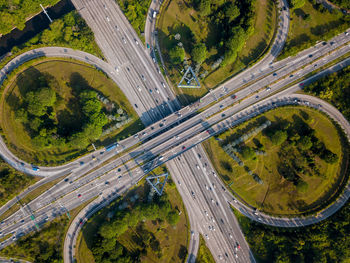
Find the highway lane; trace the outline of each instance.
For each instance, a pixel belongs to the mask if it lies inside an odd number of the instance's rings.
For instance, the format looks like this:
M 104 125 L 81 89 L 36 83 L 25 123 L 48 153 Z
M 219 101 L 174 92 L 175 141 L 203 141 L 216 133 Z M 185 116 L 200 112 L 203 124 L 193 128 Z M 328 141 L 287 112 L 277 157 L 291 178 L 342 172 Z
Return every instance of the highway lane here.
M 15 68 L 27 61 L 34 58 L 43 56 L 60 57 L 67 57 L 77 59 L 91 64 L 101 69 L 120 86 L 124 84 L 115 73 L 110 65 L 94 56 L 84 52 L 72 50 L 67 48 L 51 47 L 46 48 L 41 48 L 26 52 L 10 61 L 0 72 L 0 84 L 6 76 L 6 72 L 10 72 Z M 342 33 L 328 42 L 325 46 L 321 43 L 317 44 L 317 49 L 313 48 L 303 51 L 301 55 L 296 56 L 293 60 L 289 59 L 278 62 L 280 65 L 283 61 L 287 61 L 286 68 L 271 74 L 272 70 L 276 70 L 278 68 L 269 68 L 251 77 L 253 81 L 268 73 L 268 79 L 259 81 L 259 85 L 268 85 L 270 81 L 275 81 L 297 68 L 297 66 L 302 66 L 317 58 L 322 55 L 326 54 L 342 45 L 348 41 L 349 37 Z M 79 166 L 79 161 L 89 160 L 94 153 L 80 159 L 64 165 L 56 167 L 40 167 L 40 171 L 33 171 L 31 165 L 20 160 L 8 150 L 4 142 L 0 139 L 0 153 L 5 160 L 15 168 L 23 172 L 28 173 L 33 175 L 46 176 L 61 172 L 66 168 L 71 169 Z M 188 116 L 195 111 L 202 108 L 225 95 L 222 89 L 217 89 L 220 95 L 209 94 L 204 97 L 201 102 L 193 104 L 190 108 L 186 107 L 180 110 L 181 118 Z M 240 74 L 227 83 L 227 93 L 240 89 L 243 85 L 247 85 L 252 82 L 243 78 Z M 160 120 L 157 125 L 153 125 L 147 128 L 141 134 L 145 133 L 148 135 L 138 138 L 142 140 L 147 138 L 151 134 L 166 128 L 165 126 L 159 127 Z M 125 145 L 133 146 L 136 142 L 132 136 L 125 140 Z M 172 123 L 176 122 L 176 112 L 173 115 L 168 117 Z M 299 64 L 294 64 L 295 60 Z
M 76 192 L 68 195 L 62 199 L 61 200 L 65 199 L 68 200 L 68 203 L 73 202 L 81 202 L 86 201 L 75 197 L 76 193 Z M 254 115 L 250 110 L 251 109 L 247 109 L 246 112 L 252 116 L 254 116 L 257 114 L 261 113 L 261 110 L 255 107 L 256 112 Z M 8 232 L 14 231 L 19 229 L 18 224 L 17 222 L 17 226 L 13 226 L 7 230 L 9 231 Z M 99 190 L 95 190 L 95 192 L 91 194 L 93 195 L 88 195 L 87 198 L 91 197 L 97 194 Z M 202 136 L 202 139 L 205 139 L 207 136 L 205 132 L 199 135 Z M 38 218 L 40 217 L 42 218 L 39 219 L 43 221 L 42 212 L 40 212 L 38 217 L 38 215 L 35 216 Z M 286 101 L 286 103 L 294 103 L 294 98 Z M 219 129 L 217 131 L 225 127 L 217 125 L 215 128 Z M 90 192 L 92 190 L 88 187 L 87 186 L 86 192 Z M 198 140 L 194 138 L 193 139 L 192 143 L 194 143 Z M 271 103 L 267 103 L 272 107 L 276 107 Z M 196 184 L 192 182 L 191 182 L 191 187 Z M 131 180 L 131 178 L 126 177 L 126 180 Z M 10 241 L 5 242 L 5 245 L 9 244 L 7 242 L 11 242 L 11 240 Z M 197 178 L 195 177 L 190 177 L 190 179 Z M 241 121 L 245 121 L 241 118 L 240 117 Z M 76 206 L 77 206 L 81 203 L 77 203 Z M 100 182 L 102 183 L 105 179 L 104 179 Z M 115 184 L 113 184 L 113 187 L 115 187 Z M 48 209 L 49 212 L 52 209 Z M 251 108 L 254 109 L 253 105 Z M 79 191 L 82 192 L 81 188 Z M 233 121 L 232 125 L 235 123 Z M 350 125 L 347 128 L 349 129 Z M 204 202 L 200 202 L 201 204 Z M 237 231 L 236 229 L 235 234 Z M 108 187 L 108 186 L 109 185 L 105 186 Z M 60 202 L 63 203 L 63 201 Z M 214 213 L 217 214 L 217 213 L 218 212 Z M 27 220 L 27 221 L 31 222 L 28 220 Z M 320 102 L 323 103 L 325 102 Z M 187 181 L 187 176 L 186 179 Z
M 245 107 L 246 107 L 245 103 L 248 102 L 247 106 L 250 103 L 254 102 L 254 98 L 250 98 L 249 101 L 248 100 L 244 100 L 247 102 L 238 104 L 239 105 L 233 108 L 236 108 L 238 112 L 239 111 Z M 211 122 L 211 125 L 217 121 L 220 120 L 220 115 L 217 115 L 213 122 Z M 201 128 L 198 130 L 196 130 L 199 127 L 195 127 L 194 130 L 197 132 L 204 129 L 202 128 Z M 161 146 L 159 151 L 164 150 L 163 147 L 164 146 Z M 140 160 L 140 161 L 145 160 L 143 155 L 143 157 Z M 156 155 L 160 153 L 156 152 L 153 154 Z M 276 86 L 276 89 L 280 88 L 278 87 L 280 86 Z M 305 74 L 308 72 L 306 71 L 303 73 Z M 179 149 L 179 152 L 181 152 L 181 149 Z M 162 136 L 165 134 L 160 135 Z M 274 88 L 273 85 L 272 88 Z M 189 135 L 191 134 L 190 132 Z M 291 81 L 290 79 L 289 81 Z M 266 93 L 265 95 L 267 95 Z
M 134 106 L 135 109 L 141 117 L 142 121 L 147 125 L 164 116 L 164 110 L 169 114 L 180 107 L 175 98 L 175 97 L 169 89 L 163 87 L 162 83 L 166 84 L 162 76 L 158 73 L 154 64 L 150 57 L 142 46 L 141 42 L 117 5 L 114 1 L 89 1 L 83 2 L 76 0 L 73 3 L 95 33 L 95 38 L 106 58 L 114 67 L 118 67 L 119 72 L 124 71 L 130 72 L 133 79 L 137 79 L 142 91 L 140 92 L 136 84 L 127 85 L 127 82 L 121 87 L 126 94 L 133 90 L 133 94 L 138 96 L 129 96 L 133 105 L 138 105 L 138 107 Z M 139 107 L 140 100 L 144 106 L 143 110 Z M 142 116 L 146 114 L 150 115 L 148 119 Z M 124 79 L 124 81 L 130 81 L 130 79 Z M 166 105 L 170 109 L 165 109 Z

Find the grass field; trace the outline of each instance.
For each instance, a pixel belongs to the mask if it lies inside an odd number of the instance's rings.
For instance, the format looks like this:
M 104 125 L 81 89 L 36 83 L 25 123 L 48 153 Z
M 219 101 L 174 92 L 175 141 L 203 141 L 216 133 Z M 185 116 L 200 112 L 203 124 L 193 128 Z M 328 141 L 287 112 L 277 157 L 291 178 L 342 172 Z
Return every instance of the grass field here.
M 82 87 L 90 87 L 100 92 L 111 101 L 116 103 L 122 107 L 132 118 L 131 122 L 119 129 L 101 138 L 93 143 L 98 147 L 105 146 L 116 140 L 129 136 L 143 127 L 136 113 L 125 96 L 112 80 L 108 78 L 101 72 L 83 63 L 58 59 L 45 59 L 19 73 L 17 77 L 6 88 L 1 99 L 1 111 L 0 116 L 2 131 L 7 145 L 12 152 L 21 159 L 43 165 L 51 165 L 60 164 L 73 159 L 85 153 L 87 150 L 81 150 L 68 146 L 52 146 L 51 148 L 43 150 L 37 148 L 32 145 L 30 136 L 23 124 L 15 120 L 14 115 L 14 107 L 18 102 L 22 100 L 22 96 L 31 85 L 32 78 L 41 74 L 49 74 L 54 76 L 56 84 L 55 86 L 58 97 L 56 105 L 57 118 L 62 125 L 74 125 L 75 122 L 79 121 L 79 117 L 75 113 L 78 109 L 75 101 L 74 90 L 69 85 L 73 83 Z
M 160 259 L 155 255 L 150 247 L 145 248 L 147 251 L 146 256 L 142 256 L 141 262 L 184 262 L 187 254 L 188 235 L 190 226 L 188 221 L 186 212 L 180 195 L 175 187 L 167 184 L 165 188 L 171 205 L 181 212 L 180 219 L 176 226 L 173 227 L 166 222 L 157 222 L 148 220 L 144 222 L 144 227 L 147 231 L 152 232 L 160 244 L 162 252 L 162 256 Z M 90 248 L 101 223 L 106 220 L 108 213 L 116 209 L 116 204 L 103 209 L 89 221 L 89 223 L 85 225 L 81 235 L 78 240 L 76 249 L 77 261 L 79 263 L 90 263 L 95 262 Z M 136 228 L 130 229 L 118 238 L 118 242 L 120 242 L 130 253 L 141 247 L 131 238 L 137 233 Z M 141 197 L 137 203 L 148 197 L 144 194 L 148 192 L 149 186 L 145 184 L 139 184 L 141 185 L 127 194 L 124 200 L 129 200 L 129 197 L 136 193 Z M 132 206 L 132 203 L 128 203 Z
M 258 155 L 256 159 L 246 160 L 240 154 L 236 153 L 244 162 L 245 167 L 241 167 L 230 157 L 223 150 L 218 141 L 213 138 L 203 144 L 206 149 L 217 171 L 220 175 L 225 183 L 235 194 L 248 203 L 264 211 L 272 214 L 289 215 L 297 214 L 306 212 L 320 205 L 337 187 L 338 180 L 344 175 L 341 172 L 342 148 L 339 135 L 335 127 L 329 119 L 324 115 L 314 110 L 307 108 L 302 108 L 302 111 L 307 113 L 312 121 L 308 125 L 315 130 L 315 135 L 320 141 L 324 142 L 327 148 L 339 156 L 339 161 L 334 164 L 328 164 L 319 158 L 315 158 L 316 165 L 320 170 L 321 176 L 312 175 L 314 176 L 302 175 L 302 179 L 309 185 L 308 190 L 304 193 L 297 191 L 295 186 L 290 182 L 284 179 L 277 170 L 277 166 L 279 162 L 279 155 L 281 146 L 273 145 L 268 137 L 260 133 L 246 141 L 247 146 L 254 148 L 259 141 L 264 147 L 266 152 L 265 156 Z M 301 116 L 301 108 L 292 107 L 288 106 L 267 112 L 263 116 L 267 118 L 272 122 L 284 120 L 293 121 L 293 115 Z M 218 136 L 219 140 L 224 140 L 231 136 L 235 137 L 237 133 L 241 134 L 256 126 L 256 118 Z M 247 171 L 246 167 L 261 178 L 264 183 L 262 184 L 257 183 Z
M 309 1 L 305 1 L 305 5 L 299 9 L 292 10 L 289 30 L 285 48 L 283 49 L 279 58 L 284 58 L 301 50 L 309 47 L 319 40 L 326 40 L 344 30 L 348 27 L 350 23 L 343 20 L 344 16 L 342 13 L 335 10 L 331 14 L 329 11 L 321 12 L 315 9 Z M 305 19 L 308 15 L 309 19 Z
M 182 0 L 176 1 L 172 0 L 168 0 L 163 3 L 163 7 L 158 23 L 158 37 L 162 53 L 166 63 L 171 81 L 176 85 L 176 90 L 182 102 L 187 103 L 192 102 L 207 93 L 209 89 L 214 87 L 234 74 L 238 72 L 257 59 L 266 51 L 273 36 L 276 25 L 276 9 L 272 0 L 261 0 L 255 2 L 256 13 L 254 34 L 248 39 L 238 58 L 234 64 L 219 68 L 213 71 L 209 65 L 219 56 L 218 51 L 215 47 L 218 33 L 210 21 L 202 18 L 198 12 L 191 8 L 192 3 L 187 0 Z M 190 57 L 189 51 L 194 38 L 204 42 L 208 48 L 208 58 L 201 66 L 210 73 L 201 81 L 202 87 L 199 89 L 178 89 L 177 85 L 182 76 L 179 70 L 170 64 L 168 56 L 168 51 L 173 43 L 172 36 L 179 32 L 187 54 L 185 56 Z
M 215 263 L 215 261 L 210 251 L 206 245 L 205 242 L 204 238 L 200 235 L 200 242 L 199 249 L 197 254 L 196 263 Z

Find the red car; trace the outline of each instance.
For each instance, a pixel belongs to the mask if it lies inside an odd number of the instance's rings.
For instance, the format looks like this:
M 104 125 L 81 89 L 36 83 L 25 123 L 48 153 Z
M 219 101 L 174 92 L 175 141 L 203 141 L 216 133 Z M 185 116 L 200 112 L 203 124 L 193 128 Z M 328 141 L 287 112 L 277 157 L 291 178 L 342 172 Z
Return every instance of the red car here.
M 82 197 L 81 196 L 81 194 L 78 194 L 78 198 Z
M 232 99 L 236 99 L 238 97 L 236 95 L 232 95 L 231 97 Z
M 304 86 L 304 83 L 300 83 L 299 86 L 302 87 Z
M 182 150 L 185 150 L 187 148 L 184 146 L 182 146 Z

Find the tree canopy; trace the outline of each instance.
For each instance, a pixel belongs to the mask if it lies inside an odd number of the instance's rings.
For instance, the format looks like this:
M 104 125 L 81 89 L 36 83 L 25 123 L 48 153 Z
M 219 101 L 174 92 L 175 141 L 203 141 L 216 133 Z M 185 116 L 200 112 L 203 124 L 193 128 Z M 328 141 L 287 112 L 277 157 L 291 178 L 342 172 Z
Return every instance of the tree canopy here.
M 185 52 L 183 48 L 178 46 L 176 46 L 171 49 L 170 48 L 169 54 L 170 60 L 175 64 L 179 64 L 183 61 L 185 56 Z
M 191 55 L 193 61 L 200 64 L 206 59 L 207 55 L 207 49 L 204 43 L 198 43 L 200 44 L 196 44 L 192 50 Z

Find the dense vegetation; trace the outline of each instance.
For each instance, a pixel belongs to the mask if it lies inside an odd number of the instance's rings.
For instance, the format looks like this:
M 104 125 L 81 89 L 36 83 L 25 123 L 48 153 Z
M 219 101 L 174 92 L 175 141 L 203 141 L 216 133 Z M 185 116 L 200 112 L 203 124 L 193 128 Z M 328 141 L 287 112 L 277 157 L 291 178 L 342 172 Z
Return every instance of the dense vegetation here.
M 14 197 L 17 194 L 21 192 L 21 190 L 28 186 L 35 181 L 34 177 L 19 172 L 6 163 L 1 159 L 0 160 L 0 206 L 4 205 L 7 201 Z
M 346 143 L 342 136 L 329 118 L 323 114 L 312 109 L 288 106 L 266 112 L 266 113 L 221 134 L 217 138 L 209 139 L 204 145 L 218 173 L 222 178 L 224 183 L 239 197 L 253 206 L 268 213 L 284 215 L 307 214 L 315 211 L 332 201 L 334 196 L 343 188 L 343 183 L 347 177 L 345 170 L 348 156 Z
M 158 258 L 162 257 L 161 243 L 156 239 L 154 234 L 146 229 L 144 223 L 149 220 L 157 222 L 162 222 L 166 220 L 169 224 L 175 226 L 179 220 L 178 212 L 171 207 L 166 194 L 163 194 L 160 198 L 154 197 L 155 198 L 154 202 L 148 203 L 137 203 L 132 209 L 120 210 L 116 211 L 110 220 L 103 223 L 95 237 L 94 246 L 92 250 L 96 263 L 101 262 L 113 261 L 122 262 L 141 262 L 141 255 L 146 255 L 147 251 L 146 248 L 149 247 L 157 254 Z M 136 228 L 137 235 L 133 235 L 133 240 L 143 249 L 135 249 L 132 253 L 125 248 L 118 240 L 129 228 Z
M 32 139 L 32 143 L 40 149 L 56 146 L 62 147 L 63 145 L 68 144 L 73 148 L 84 148 L 92 141 L 96 140 L 102 135 L 103 127 L 109 122 L 106 113 L 119 118 L 124 111 L 120 108 L 115 104 L 110 105 L 108 112 L 107 107 L 103 107 L 102 101 L 98 99 L 98 92 L 82 88 L 77 84 L 71 84 L 76 99 L 72 98 L 70 104 L 75 100 L 75 105 L 70 106 L 76 110 L 72 113 L 72 121 L 68 123 L 64 123 L 59 117 L 64 100 L 60 96 L 60 88 L 55 78 L 47 74 L 39 76 L 33 81 L 31 86 L 27 88 L 18 104 L 15 105 L 15 112 L 16 120 L 21 122 L 26 128 Z M 127 119 L 122 122 L 126 125 Z
M 201 18 L 211 24 L 215 29 L 217 33 L 216 36 L 215 47 L 218 51 L 218 58 L 223 56 L 222 65 L 224 66 L 233 63 L 236 59 L 238 54 L 243 47 L 248 37 L 254 33 L 254 0 L 234 1 L 222 1 L 218 0 L 214 1 L 206 0 L 193 0 L 192 4 L 196 11 L 200 14 Z M 182 63 L 185 51 L 179 51 L 184 48 L 187 52 L 191 54 L 193 63 L 200 64 L 208 58 L 207 48 L 214 48 L 203 41 L 199 35 L 198 37 L 195 33 L 191 32 L 191 39 L 186 39 L 183 44 L 183 47 L 175 38 L 173 41 L 172 47 L 169 52 L 171 62 L 176 65 Z
M 350 121 L 350 77 L 349 79 L 350 73 L 350 66 L 340 71 L 333 73 L 324 77 L 305 87 L 304 86 L 304 91 L 328 101 L 333 105 Z
M 19 75 L 14 74 L 15 78 L 9 78 L 1 104 L 1 121 L 2 133 L 9 148 L 16 156 L 31 163 L 47 165 L 61 164 L 71 160 L 90 150 L 87 145 L 92 142 L 98 147 L 106 146 L 126 137 L 142 128 L 142 124 L 132 107 L 120 89 L 102 72 L 97 70 L 92 66 L 77 61 L 53 58 L 45 58 L 23 65 L 19 70 Z
M 347 0 L 328 0 L 331 2 L 337 5 L 341 8 L 348 9 L 349 11 L 350 7 L 350 2 Z
M 279 57 L 281 59 L 295 55 L 300 51 L 313 45 L 318 41 L 323 40 L 325 41 L 346 30 L 350 25 L 350 16 L 343 14 L 338 9 L 328 10 L 320 1 L 314 0 L 290 0 L 289 2 L 292 7 L 291 12 L 290 28 L 288 33 L 288 37 L 285 45 Z
M 101 56 L 101 52 L 98 47 L 94 40 L 94 36 L 91 30 L 85 22 L 77 12 L 78 11 L 72 11 L 60 19 L 55 20 L 54 22 L 50 24 L 50 28 L 45 30 L 34 37 L 19 48 L 28 47 L 34 48 L 32 47 L 37 45 L 54 46 L 67 46 Z M 15 47 L 12 52 L 17 52 L 19 49 Z
M 40 3 L 44 6 L 51 5 L 55 5 L 60 0 L 32 0 L 28 1 L 14 0 L 13 1 L 7 0 L 0 0 L 0 34 L 6 34 L 11 31 L 15 27 L 16 27 L 22 30 L 25 26 L 26 19 L 30 16 L 41 11 Z
M 152 0 L 116 0 L 119 5 L 138 35 L 142 38 L 142 33 L 144 32 L 146 19 L 148 9 Z
M 295 228 L 279 228 L 271 227 L 252 221 L 236 212 L 246 238 L 256 257 L 263 263 L 288 263 L 303 262 L 307 263 L 346 262 L 350 257 L 350 242 L 349 238 L 350 228 L 350 203 L 348 202 L 338 212 L 329 218 L 317 224 L 305 227 Z

